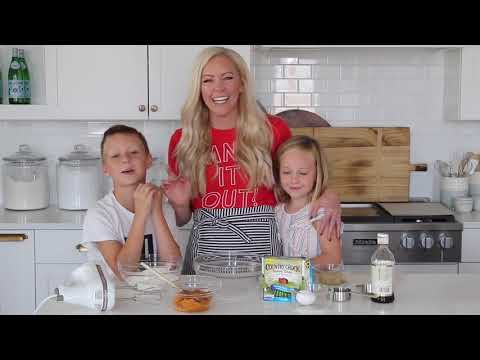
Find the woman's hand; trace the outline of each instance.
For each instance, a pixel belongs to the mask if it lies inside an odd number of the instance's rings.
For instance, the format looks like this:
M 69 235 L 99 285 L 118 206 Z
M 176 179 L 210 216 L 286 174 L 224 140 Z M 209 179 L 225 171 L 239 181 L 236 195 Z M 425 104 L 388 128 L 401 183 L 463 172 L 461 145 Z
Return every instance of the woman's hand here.
M 310 208 L 310 217 L 312 218 L 316 217 L 320 208 L 325 209 L 325 215 L 320 219 L 313 222 L 313 225 L 321 236 L 331 240 L 332 237 L 340 238 L 341 232 L 341 207 L 340 200 L 336 192 L 327 189 L 320 198 L 312 202 Z
M 190 181 L 182 177 L 175 176 L 169 169 L 168 171 L 168 180 L 166 181 L 160 186 L 166 196 L 173 207 L 189 207 L 192 194 Z
M 146 217 L 148 215 L 149 215 L 152 209 L 153 198 L 156 191 L 158 191 L 157 187 L 152 184 L 139 184 L 135 190 L 134 195 L 134 206 L 135 214 Z

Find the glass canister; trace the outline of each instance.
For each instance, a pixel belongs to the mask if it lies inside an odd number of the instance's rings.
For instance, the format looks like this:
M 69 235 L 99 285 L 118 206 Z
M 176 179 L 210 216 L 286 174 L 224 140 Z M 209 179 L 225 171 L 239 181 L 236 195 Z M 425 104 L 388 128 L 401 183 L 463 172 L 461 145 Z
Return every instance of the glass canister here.
M 164 181 L 167 180 L 168 176 L 167 168 L 167 164 L 162 160 L 159 158 L 155 157 L 154 156 L 152 165 L 147 171 L 147 182 L 150 182 L 158 186 Z
M 100 155 L 89 153 L 85 145 L 81 144 L 76 144 L 72 152 L 59 158 L 57 165 L 57 186 L 58 208 L 68 210 L 85 210 L 95 205 L 96 201 L 101 197 L 101 170 Z
M 45 208 L 49 206 L 49 188 L 48 165 L 44 156 L 33 152 L 29 145 L 23 144 L 19 146 L 19 151 L 9 156 L 3 158 L 4 162 L 3 167 L 3 183 L 4 205 L 5 209 L 18 210 L 33 210 Z

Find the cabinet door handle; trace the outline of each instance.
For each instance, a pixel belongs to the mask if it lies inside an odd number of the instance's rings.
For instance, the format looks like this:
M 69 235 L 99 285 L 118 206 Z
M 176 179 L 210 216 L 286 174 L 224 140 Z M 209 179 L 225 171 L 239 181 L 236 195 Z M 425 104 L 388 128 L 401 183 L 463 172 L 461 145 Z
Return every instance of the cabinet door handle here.
M 151 105 L 150 111 L 151 110 L 153 112 L 157 112 L 158 110 L 158 106 L 156 105 Z
M 78 244 L 77 246 L 76 244 L 76 249 L 80 252 L 88 252 L 88 248 L 84 245 L 82 244 Z
M 25 234 L 0 234 L 0 242 L 8 242 L 19 241 L 23 241 L 29 237 Z
M 146 106 L 144 105 L 139 105 L 138 108 L 140 112 L 144 112 L 146 110 Z

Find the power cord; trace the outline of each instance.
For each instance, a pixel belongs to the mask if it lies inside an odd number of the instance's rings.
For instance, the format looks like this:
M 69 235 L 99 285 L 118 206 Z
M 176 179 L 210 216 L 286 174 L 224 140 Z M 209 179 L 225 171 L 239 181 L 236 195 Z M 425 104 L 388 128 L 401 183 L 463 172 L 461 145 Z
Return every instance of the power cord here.
M 35 315 L 40 309 L 49 299 L 53 298 L 57 298 L 59 296 L 55 294 L 56 295 L 52 295 L 47 297 L 43 300 L 41 302 L 37 307 L 34 312 L 33 314 Z

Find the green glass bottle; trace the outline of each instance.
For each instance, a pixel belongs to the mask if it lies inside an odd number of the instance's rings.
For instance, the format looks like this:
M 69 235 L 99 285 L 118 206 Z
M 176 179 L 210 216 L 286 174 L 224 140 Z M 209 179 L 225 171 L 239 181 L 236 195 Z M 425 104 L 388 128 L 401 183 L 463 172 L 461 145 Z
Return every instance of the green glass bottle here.
M 18 48 L 12 48 L 12 58 L 9 69 L 8 76 L 8 88 L 9 104 L 22 104 L 24 95 L 23 82 L 23 78 L 20 64 L 18 60 Z
M 21 66 L 23 81 L 23 89 L 24 91 L 23 104 L 31 104 L 31 97 L 30 76 L 28 66 L 27 66 L 24 54 L 24 49 L 20 49 L 18 50 L 19 58 L 19 62 Z

